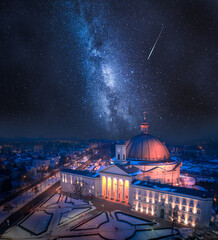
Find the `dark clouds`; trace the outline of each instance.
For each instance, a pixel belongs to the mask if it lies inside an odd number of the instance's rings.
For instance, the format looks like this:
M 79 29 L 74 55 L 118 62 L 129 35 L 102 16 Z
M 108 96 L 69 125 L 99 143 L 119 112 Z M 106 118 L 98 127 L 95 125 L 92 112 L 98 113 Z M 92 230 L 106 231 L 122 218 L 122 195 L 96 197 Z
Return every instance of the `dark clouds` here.
M 50 137 L 68 137 L 73 136 L 89 138 L 99 137 L 106 138 L 126 138 L 138 133 L 143 110 L 147 110 L 151 129 L 151 133 L 169 142 L 181 142 L 186 143 L 214 139 L 218 134 L 217 92 L 217 63 L 218 55 L 217 14 L 218 6 L 216 1 L 56 1 L 1 1 L 0 18 L 1 22 L 0 39 L 0 49 L 1 53 L 0 62 L 0 96 L 1 100 L 0 111 L 0 136 L 5 137 L 13 137 L 22 136 L 35 137 L 39 136 Z M 147 57 L 163 24 L 164 30 L 154 51 L 148 62 Z

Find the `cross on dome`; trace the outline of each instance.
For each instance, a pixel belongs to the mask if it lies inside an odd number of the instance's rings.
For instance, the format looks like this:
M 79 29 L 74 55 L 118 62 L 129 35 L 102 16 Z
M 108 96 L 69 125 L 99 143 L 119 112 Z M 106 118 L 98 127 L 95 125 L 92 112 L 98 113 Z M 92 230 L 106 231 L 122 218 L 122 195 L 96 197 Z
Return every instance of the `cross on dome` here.
M 143 113 L 144 115 L 144 119 L 141 125 L 140 124 L 141 128 L 141 133 L 143 134 L 147 134 L 148 132 L 149 125 L 146 119 L 146 114 L 148 113 L 144 111 Z
M 144 116 L 144 120 L 146 120 L 146 116 L 147 112 L 145 111 L 143 112 Z

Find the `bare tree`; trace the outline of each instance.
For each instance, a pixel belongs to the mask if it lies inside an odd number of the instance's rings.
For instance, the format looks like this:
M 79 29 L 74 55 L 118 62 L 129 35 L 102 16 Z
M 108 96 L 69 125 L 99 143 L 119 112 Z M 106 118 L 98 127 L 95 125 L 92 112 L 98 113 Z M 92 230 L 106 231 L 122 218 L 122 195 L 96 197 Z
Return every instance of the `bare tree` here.
M 77 195 L 78 195 L 80 199 L 83 195 L 87 195 L 88 193 L 88 184 L 83 180 L 78 182 L 76 181 L 75 180 L 72 184 L 72 189 L 76 196 Z
M 178 209 L 177 208 L 173 208 L 172 211 L 172 232 L 173 234 L 174 227 L 178 219 Z

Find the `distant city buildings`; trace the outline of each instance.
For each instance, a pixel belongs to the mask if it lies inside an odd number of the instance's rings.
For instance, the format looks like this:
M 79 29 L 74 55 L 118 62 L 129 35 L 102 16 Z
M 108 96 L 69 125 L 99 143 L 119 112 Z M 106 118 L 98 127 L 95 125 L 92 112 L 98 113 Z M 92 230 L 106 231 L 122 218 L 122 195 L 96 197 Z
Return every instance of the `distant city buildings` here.
M 32 165 L 38 169 L 36 170 L 38 170 L 42 169 L 47 170 L 50 165 L 50 161 L 49 159 L 45 159 L 41 158 L 43 159 L 37 158 L 39 159 L 35 159 L 34 158 L 33 163 Z

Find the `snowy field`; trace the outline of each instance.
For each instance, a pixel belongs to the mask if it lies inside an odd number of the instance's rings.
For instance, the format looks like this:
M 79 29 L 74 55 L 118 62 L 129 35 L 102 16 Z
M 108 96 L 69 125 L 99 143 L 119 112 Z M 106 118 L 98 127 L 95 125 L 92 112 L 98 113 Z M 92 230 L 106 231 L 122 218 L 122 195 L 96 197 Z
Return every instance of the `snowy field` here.
M 55 194 L 53 195 L 41 206 L 46 207 L 47 207 L 53 204 L 57 204 L 59 202 L 61 195 L 59 194 Z
M 32 239 L 36 235 L 43 239 L 47 239 L 46 235 L 47 234 L 52 235 L 56 235 L 62 231 L 65 231 L 65 227 L 68 228 L 72 228 L 76 221 L 81 221 L 86 218 L 90 211 L 96 208 L 83 201 L 71 198 L 67 199 L 75 204 L 70 203 L 70 204 L 66 202 L 66 197 L 62 194 L 56 193 L 47 198 L 42 204 L 35 208 L 31 214 L 24 219 L 16 226 L 10 228 L 4 233 L 3 237 L 10 239 Z M 64 227 L 61 225 L 64 224 Z
M 37 196 L 50 187 L 59 180 L 60 180 L 60 174 L 58 173 L 56 177 L 52 177 L 41 183 L 37 185 L 39 192 L 34 194 L 33 189 L 31 189 L 19 196 L 9 202 L 13 207 L 13 209 L 8 213 L 7 211 L 3 211 L 3 207 L 4 206 L 0 207 L 0 222 L 2 222 L 19 209 L 21 208 L 30 201 Z
M 96 216 L 91 218 L 87 221 L 81 225 L 71 231 L 71 233 L 67 235 L 69 238 L 72 237 L 72 239 L 92 239 L 91 237 L 95 237 L 93 239 L 117 239 L 121 240 L 130 239 L 145 239 L 166 237 L 167 236 L 177 234 L 176 230 L 172 233 L 172 228 L 164 229 L 155 229 L 156 223 L 149 221 L 144 220 L 140 218 L 130 215 L 117 211 L 113 212 L 107 213 L 104 212 Z M 96 237 L 99 235 L 92 236 L 91 233 L 95 234 L 99 234 L 102 238 Z M 76 237 L 80 235 L 80 237 Z
M 91 209 L 87 207 L 88 208 L 83 208 L 71 209 L 67 212 L 61 213 L 61 217 L 59 223 L 60 224 L 66 223 L 68 221 L 74 218 L 83 213 L 87 212 L 87 211 Z
M 48 235 L 52 239 L 58 238 L 61 239 L 79 239 L 83 240 L 92 239 L 94 240 L 99 239 L 114 239 L 125 240 L 126 238 L 137 239 L 143 239 L 163 237 L 173 234 L 171 229 L 158 229 L 155 222 L 148 221 L 141 218 L 126 214 L 120 211 L 104 212 L 96 211 L 94 206 L 80 200 L 72 198 L 67 198 L 62 194 L 53 194 L 40 206 L 36 207 L 31 214 L 15 226 L 7 230 L 7 232 L 1 237 L 9 239 L 34 239 L 38 238 L 43 239 L 48 239 Z
M 23 222 L 19 225 L 21 227 L 28 231 L 34 233 L 32 234 L 38 235 L 46 231 L 47 228 L 51 220 L 52 216 L 52 214 L 49 214 L 44 211 L 37 211 L 39 212 L 35 212 L 31 215 Z
M 66 197 L 66 201 L 65 199 L 66 203 L 73 203 L 75 205 L 88 205 L 88 202 L 86 202 L 82 200 L 69 197 Z
M 129 216 L 120 212 L 117 212 L 116 215 L 119 221 L 120 220 L 125 221 L 131 223 L 129 224 L 138 225 L 151 223 L 150 221 L 142 220 L 142 219 L 131 216 Z
M 155 238 L 166 237 L 173 234 L 174 234 L 178 233 L 174 230 L 172 234 L 172 229 L 155 229 L 157 230 L 143 231 L 136 231 L 135 235 L 129 239 L 132 239 L 130 240 L 146 239 L 151 239 Z
M 108 221 L 107 215 L 105 214 L 108 214 L 104 212 L 99 215 L 95 217 L 90 220 L 89 220 L 85 223 L 74 229 L 75 230 L 80 230 L 91 229 L 98 228 L 100 224 L 102 224 L 104 222 Z

